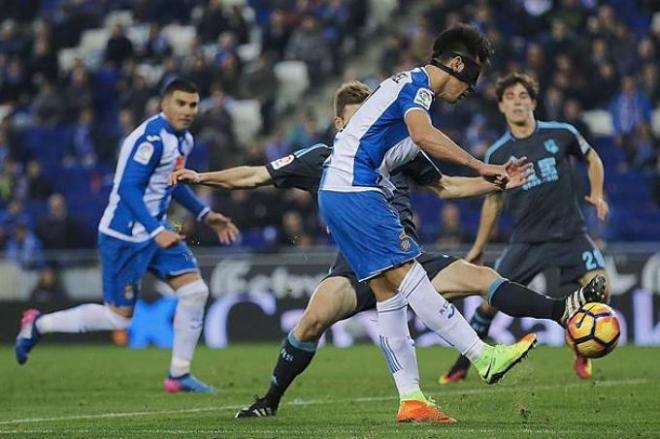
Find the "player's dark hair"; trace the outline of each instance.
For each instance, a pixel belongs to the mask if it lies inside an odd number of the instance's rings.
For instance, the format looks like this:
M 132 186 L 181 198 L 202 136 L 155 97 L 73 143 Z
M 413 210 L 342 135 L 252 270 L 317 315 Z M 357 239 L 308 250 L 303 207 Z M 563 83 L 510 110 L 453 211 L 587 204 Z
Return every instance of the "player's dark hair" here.
M 515 73 L 510 73 L 498 79 L 496 85 L 496 89 L 495 89 L 498 101 L 502 101 L 505 91 L 509 88 L 517 84 L 521 84 L 527 91 L 532 100 L 536 100 L 538 95 L 539 89 L 537 81 L 531 76 L 527 74 L 514 72 Z
M 199 90 L 197 86 L 192 82 L 188 80 L 180 78 L 177 78 L 172 80 L 164 87 L 162 95 L 165 97 L 170 95 L 176 91 L 181 91 L 187 93 L 195 93 L 199 94 Z
M 344 110 L 347 105 L 360 104 L 364 102 L 371 93 L 370 88 L 365 84 L 356 80 L 343 83 L 336 92 L 335 95 L 334 102 L 335 116 L 339 117 L 343 114 Z
M 442 32 L 434 42 L 431 63 L 435 60 L 439 61 L 443 63 L 457 54 L 470 58 L 477 62 L 483 67 L 488 66 L 493 50 L 490 42 L 477 28 L 461 23 Z

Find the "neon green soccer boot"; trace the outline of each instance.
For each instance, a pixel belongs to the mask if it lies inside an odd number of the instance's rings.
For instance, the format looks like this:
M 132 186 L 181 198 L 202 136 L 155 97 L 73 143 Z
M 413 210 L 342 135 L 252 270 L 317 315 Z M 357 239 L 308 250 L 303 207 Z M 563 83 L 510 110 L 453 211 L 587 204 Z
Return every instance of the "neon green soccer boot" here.
M 519 341 L 511 345 L 499 345 L 487 347 L 482 356 L 477 360 L 473 364 L 481 377 L 487 384 L 494 384 L 500 381 L 509 370 L 525 358 L 530 350 L 536 346 L 537 339 L 535 334 L 531 333 L 521 338 Z

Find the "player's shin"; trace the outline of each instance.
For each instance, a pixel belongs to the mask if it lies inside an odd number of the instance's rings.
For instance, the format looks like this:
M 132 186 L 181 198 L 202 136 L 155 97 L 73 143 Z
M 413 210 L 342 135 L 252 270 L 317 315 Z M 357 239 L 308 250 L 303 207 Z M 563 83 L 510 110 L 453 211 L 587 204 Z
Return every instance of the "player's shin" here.
M 389 369 L 394 379 L 401 400 L 413 399 L 418 400 L 426 400 L 420 389 L 418 368 L 413 341 L 409 332 L 407 313 L 407 303 L 401 294 L 397 294 L 388 299 L 377 303 L 379 343 L 383 352 Z
M 504 278 L 498 278 L 493 281 L 488 290 L 488 301 L 490 305 L 513 317 L 529 317 L 547 319 L 552 319 L 559 322 L 564 311 L 564 300 L 554 299 L 536 292 L 520 284 L 508 280 Z
M 171 377 L 179 377 L 184 375 L 190 373 L 190 367 L 194 352 L 202 330 L 203 325 L 204 309 L 209 292 L 208 286 L 200 279 L 183 286 L 176 290 L 178 298 L 178 302 L 175 313 L 174 322 L 174 337 L 172 353 L 172 358 L 169 373 Z
M 479 358 L 488 346 L 480 339 L 472 327 L 454 307 L 437 293 L 426 273 L 420 264 L 416 262 L 407 274 L 399 287 L 399 292 L 404 295 L 413 310 L 427 327 L 439 335 L 473 362 Z
M 117 330 L 127 329 L 130 324 L 131 319 L 122 316 L 112 311 L 111 309 L 104 305 L 90 303 L 81 305 L 76 307 L 40 316 L 36 321 L 35 325 L 40 334 L 51 333 L 80 333 L 94 331 Z

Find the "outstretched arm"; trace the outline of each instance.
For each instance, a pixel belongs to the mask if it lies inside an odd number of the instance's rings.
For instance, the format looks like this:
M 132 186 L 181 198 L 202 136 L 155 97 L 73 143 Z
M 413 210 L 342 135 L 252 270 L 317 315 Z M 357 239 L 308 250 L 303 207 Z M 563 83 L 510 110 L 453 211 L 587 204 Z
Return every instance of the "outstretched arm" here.
M 486 195 L 506 189 L 507 190 L 514 189 L 526 183 L 528 177 L 533 171 L 533 165 L 530 163 L 525 163 L 521 165 L 515 164 L 514 171 L 510 174 L 510 178 L 504 187 L 496 183 L 492 183 L 481 177 L 466 177 L 448 176 L 444 175 L 434 184 L 429 187 L 434 192 L 441 198 L 445 199 L 464 198 Z
M 220 171 L 199 173 L 192 170 L 186 169 L 181 169 L 173 172 L 169 178 L 169 184 L 174 185 L 178 183 L 193 184 L 199 184 L 214 187 L 218 187 L 230 190 L 249 189 L 267 185 L 272 185 L 273 181 L 265 166 L 240 166 Z
M 420 148 L 432 156 L 440 160 L 448 161 L 468 167 L 472 169 L 485 178 L 491 181 L 499 180 L 505 184 L 508 177 L 510 162 L 503 165 L 497 165 L 487 164 L 477 159 L 459 146 L 443 133 L 432 125 L 428 113 L 415 109 L 410 109 L 405 115 L 405 121 L 411 138 Z

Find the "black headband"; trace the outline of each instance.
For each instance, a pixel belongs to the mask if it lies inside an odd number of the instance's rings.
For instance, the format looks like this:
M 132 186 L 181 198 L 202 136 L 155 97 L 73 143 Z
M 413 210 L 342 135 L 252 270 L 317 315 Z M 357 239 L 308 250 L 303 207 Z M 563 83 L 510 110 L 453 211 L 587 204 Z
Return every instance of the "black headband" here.
M 446 53 L 441 53 L 434 56 L 431 61 L 431 65 L 437 67 L 469 85 L 471 90 L 475 87 L 481 71 L 481 67 L 475 60 L 460 54 L 453 52 Z M 457 69 L 453 69 L 440 62 L 440 58 L 443 58 L 445 54 L 454 57 L 461 59 Z

